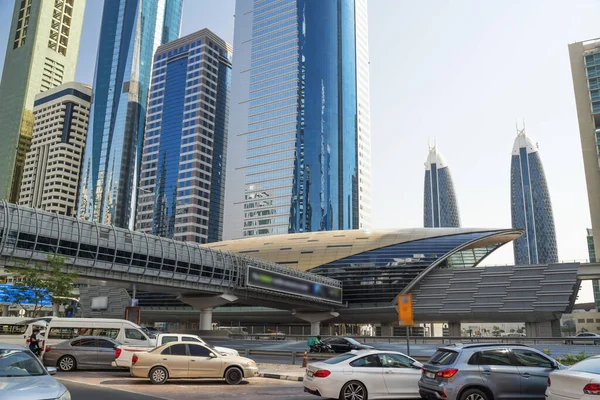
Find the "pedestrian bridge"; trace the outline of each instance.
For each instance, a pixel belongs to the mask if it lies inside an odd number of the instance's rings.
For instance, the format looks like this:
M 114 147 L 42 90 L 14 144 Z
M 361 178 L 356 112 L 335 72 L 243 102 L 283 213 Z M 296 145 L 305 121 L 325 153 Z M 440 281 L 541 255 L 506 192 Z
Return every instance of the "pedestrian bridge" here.
M 177 293 L 184 302 L 202 308 L 210 308 L 243 298 L 246 304 L 266 304 L 283 309 L 292 309 L 312 311 L 327 311 L 341 306 L 342 289 L 339 281 L 230 252 L 207 248 L 195 243 L 178 241 L 38 210 L 12 204 L 2 201 L 0 205 L 0 264 L 11 267 L 18 267 L 26 263 L 44 262 L 49 255 L 59 255 L 66 258 L 67 269 L 77 273 L 80 278 L 96 283 L 106 282 L 108 286 L 128 285 L 144 290 Z

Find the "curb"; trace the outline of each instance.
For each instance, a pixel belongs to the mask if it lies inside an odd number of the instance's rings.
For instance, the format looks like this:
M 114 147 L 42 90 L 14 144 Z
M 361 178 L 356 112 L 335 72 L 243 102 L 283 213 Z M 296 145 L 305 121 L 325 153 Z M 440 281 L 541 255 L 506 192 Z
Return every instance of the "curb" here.
M 264 373 L 259 373 L 259 377 L 274 379 L 285 380 L 298 382 L 302 382 L 304 377 L 300 376 L 293 376 L 280 374 Z

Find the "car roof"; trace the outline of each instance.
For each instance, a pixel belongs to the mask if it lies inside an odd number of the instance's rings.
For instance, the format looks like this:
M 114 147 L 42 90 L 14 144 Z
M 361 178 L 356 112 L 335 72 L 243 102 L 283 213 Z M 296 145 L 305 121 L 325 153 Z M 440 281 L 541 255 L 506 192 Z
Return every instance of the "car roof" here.
M 405 354 L 397 351 L 389 350 L 388 350 L 366 349 L 368 350 L 352 350 L 348 353 L 354 354 L 357 356 L 364 356 L 374 354 L 398 354 L 411 358 L 413 357 L 408 356 Z
M 454 351 L 462 349 L 484 348 L 493 347 L 520 347 L 529 348 L 531 347 L 523 344 L 513 343 L 469 343 L 465 344 L 461 343 L 457 343 L 449 345 L 440 347 L 439 349 L 444 349 Z
M 65 341 L 69 341 L 70 342 L 75 340 L 86 339 L 103 339 L 111 341 L 116 342 L 115 340 L 109 337 L 103 336 L 79 336 L 69 339 L 65 339 Z
M 0 343 L 0 350 L 27 350 L 26 348 L 20 345 L 16 345 L 4 343 Z

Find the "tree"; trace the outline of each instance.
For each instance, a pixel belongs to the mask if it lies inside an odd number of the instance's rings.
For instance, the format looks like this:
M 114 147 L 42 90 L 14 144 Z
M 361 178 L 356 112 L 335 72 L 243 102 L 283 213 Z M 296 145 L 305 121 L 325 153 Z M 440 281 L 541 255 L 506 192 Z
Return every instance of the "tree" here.
M 68 298 L 72 297 L 73 285 L 77 278 L 77 274 L 70 272 L 62 272 L 65 268 L 65 258 L 52 254 L 48 254 L 46 263 L 36 263 L 31 265 L 24 262 L 16 267 L 8 269 L 10 273 L 15 275 L 20 278 L 15 285 L 15 295 L 13 302 L 18 305 L 27 312 L 27 305 L 34 306 L 29 316 L 37 317 L 45 303 L 51 302 L 53 304 L 64 304 L 69 302 Z

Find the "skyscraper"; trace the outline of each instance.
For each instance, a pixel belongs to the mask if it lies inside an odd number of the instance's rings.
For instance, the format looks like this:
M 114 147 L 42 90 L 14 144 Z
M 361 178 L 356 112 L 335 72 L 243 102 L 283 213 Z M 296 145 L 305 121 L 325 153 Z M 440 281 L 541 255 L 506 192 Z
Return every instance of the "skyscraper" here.
M 370 226 L 371 203 L 369 91 L 367 9 L 367 0 L 315 1 L 309 0 L 238 0 L 236 4 L 232 96 L 232 112 L 238 117 L 231 120 L 230 137 L 228 148 L 229 162 L 226 202 L 226 238 L 324 230 L 365 228 Z
M 2 76 L 0 84 L 0 199 L 7 199 L 15 204 L 18 200 L 26 154 L 29 149 L 34 121 L 33 111 L 35 95 L 74 79 L 86 0 L 15 0 Z
M 87 133 L 92 91 L 90 86 L 79 83 L 70 82 L 36 95 L 33 112 L 35 119 L 30 151 L 26 155 L 24 175 L 20 193 L 19 204 L 46 210 L 69 216 L 76 216 L 76 205 L 81 169 L 81 164 Z
M 554 222 L 551 202 L 543 167 L 537 147 L 526 134 L 524 129 L 517 130 L 518 134 L 513 145 L 511 167 L 511 205 L 512 227 L 526 230 L 524 235 L 514 241 L 514 252 L 515 264 L 519 265 L 526 264 L 541 264 L 554 263 L 558 261 L 558 256 Z
M 144 145 L 143 150 L 138 207 L 137 228 L 141 231 L 171 238 L 202 243 L 222 240 L 226 147 L 228 126 L 232 47 L 208 29 L 204 29 L 159 47 L 155 54 Z
M 153 55 L 158 46 L 171 41 L 179 37 L 182 4 L 183 0 L 105 0 L 102 19 L 94 82 L 94 94 L 83 166 L 83 176 L 78 205 L 79 209 L 78 215 L 83 218 L 121 227 L 133 228 L 136 210 L 136 198 L 138 191 L 138 178 L 146 117 L 146 111 Z
M 438 151 L 437 146 L 433 146 L 430 150 L 425 166 L 424 201 L 424 227 L 460 227 L 460 219 L 457 201 L 452 178 L 450 171 L 442 154 Z
M 584 166 L 592 225 L 593 249 L 600 249 L 600 39 L 569 44 L 569 50 L 571 67 L 575 96 Z

